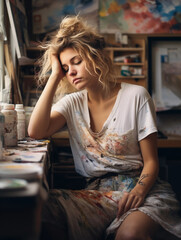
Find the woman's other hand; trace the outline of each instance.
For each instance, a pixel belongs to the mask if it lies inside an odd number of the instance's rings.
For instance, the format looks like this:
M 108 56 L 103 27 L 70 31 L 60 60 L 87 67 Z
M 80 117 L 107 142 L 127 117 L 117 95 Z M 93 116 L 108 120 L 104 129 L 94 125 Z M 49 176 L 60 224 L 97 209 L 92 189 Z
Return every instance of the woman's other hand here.
M 118 209 L 117 218 L 119 218 L 125 213 L 129 210 L 131 209 L 140 207 L 144 201 L 145 196 L 142 195 L 137 192 L 134 189 L 130 192 L 124 192 L 123 196 L 119 201 L 118 205 Z

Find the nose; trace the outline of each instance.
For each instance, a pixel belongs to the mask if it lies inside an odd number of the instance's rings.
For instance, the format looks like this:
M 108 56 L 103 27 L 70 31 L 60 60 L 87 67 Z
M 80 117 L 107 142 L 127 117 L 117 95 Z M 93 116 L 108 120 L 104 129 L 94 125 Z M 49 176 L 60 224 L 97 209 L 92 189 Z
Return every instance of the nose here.
M 69 69 L 69 75 L 72 76 L 73 76 L 77 74 L 77 72 L 74 66 L 70 66 Z

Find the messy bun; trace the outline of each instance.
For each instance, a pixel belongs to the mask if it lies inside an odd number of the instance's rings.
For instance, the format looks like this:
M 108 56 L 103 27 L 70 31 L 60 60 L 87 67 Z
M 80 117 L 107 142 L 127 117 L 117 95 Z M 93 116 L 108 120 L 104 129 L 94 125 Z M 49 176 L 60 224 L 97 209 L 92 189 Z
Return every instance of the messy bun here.
M 105 43 L 104 38 L 95 32 L 95 30 L 87 25 L 82 21 L 84 20 L 77 16 L 75 17 L 68 17 L 64 18 L 60 25 L 60 28 L 56 36 L 55 43 L 56 41 L 61 42 L 62 42 L 62 45 L 64 41 L 68 43 L 79 42 L 83 45 L 90 45 L 90 47 L 97 49 L 102 49 L 105 47 Z
M 47 74 L 51 69 L 50 57 L 52 53 L 56 54 L 60 54 L 65 48 L 71 47 L 85 60 L 87 69 L 93 68 L 94 72 L 98 77 L 99 82 L 101 83 L 104 89 L 108 92 L 110 87 L 110 80 L 111 82 L 115 81 L 112 62 L 109 57 L 106 51 L 105 46 L 106 46 L 104 38 L 92 27 L 91 27 L 79 16 L 66 16 L 62 21 L 59 29 L 56 34 L 52 37 L 50 41 L 42 45 L 45 50 L 43 57 L 39 61 L 40 66 L 41 64 L 41 69 L 38 75 L 39 82 L 45 83 Z M 65 79 L 60 82 L 61 86 L 59 89 L 63 94 L 69 92 L 75 91 L 66 79 Z

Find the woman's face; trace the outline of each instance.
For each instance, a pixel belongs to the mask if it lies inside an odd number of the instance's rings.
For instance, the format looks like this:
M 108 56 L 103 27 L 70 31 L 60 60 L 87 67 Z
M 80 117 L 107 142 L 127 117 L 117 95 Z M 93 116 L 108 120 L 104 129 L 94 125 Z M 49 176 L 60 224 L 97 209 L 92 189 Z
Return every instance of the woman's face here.
M 73 87 L 77 89 L 77 90 L 81 90 L 85 88 L 87 89 L 94 85 L 95 87 L 95 82 L 98 82 L 96 77 L 89 73 L 86 68 L 86 63 L 76 51 L 71 48 L 67 48 L 61 52 L 60 55 L 60 59 L 62 66 L 63 69 L 69 82 L 73 85 Z M 92 72 L 91 69 L 90 72 Z

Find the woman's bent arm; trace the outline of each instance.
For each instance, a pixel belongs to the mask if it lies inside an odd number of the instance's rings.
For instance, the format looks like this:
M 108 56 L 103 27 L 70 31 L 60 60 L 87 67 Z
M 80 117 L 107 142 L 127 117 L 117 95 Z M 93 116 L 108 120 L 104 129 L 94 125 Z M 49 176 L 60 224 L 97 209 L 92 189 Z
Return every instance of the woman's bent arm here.
M 64 126 L 66 122 L 66 120 L 63 115 L 57 112 L 52 112 L 51 114 L 51 109 L 54 95 L 59 82 L 61 78 L 62 79 L 64 75 L 57 57 L 56 56 L 52 56 L 52 73 L 35 107 L 31 116 L 28 128 L 28 133 L 30 137 L 37 139 L 45 138 L 50 136 Z

